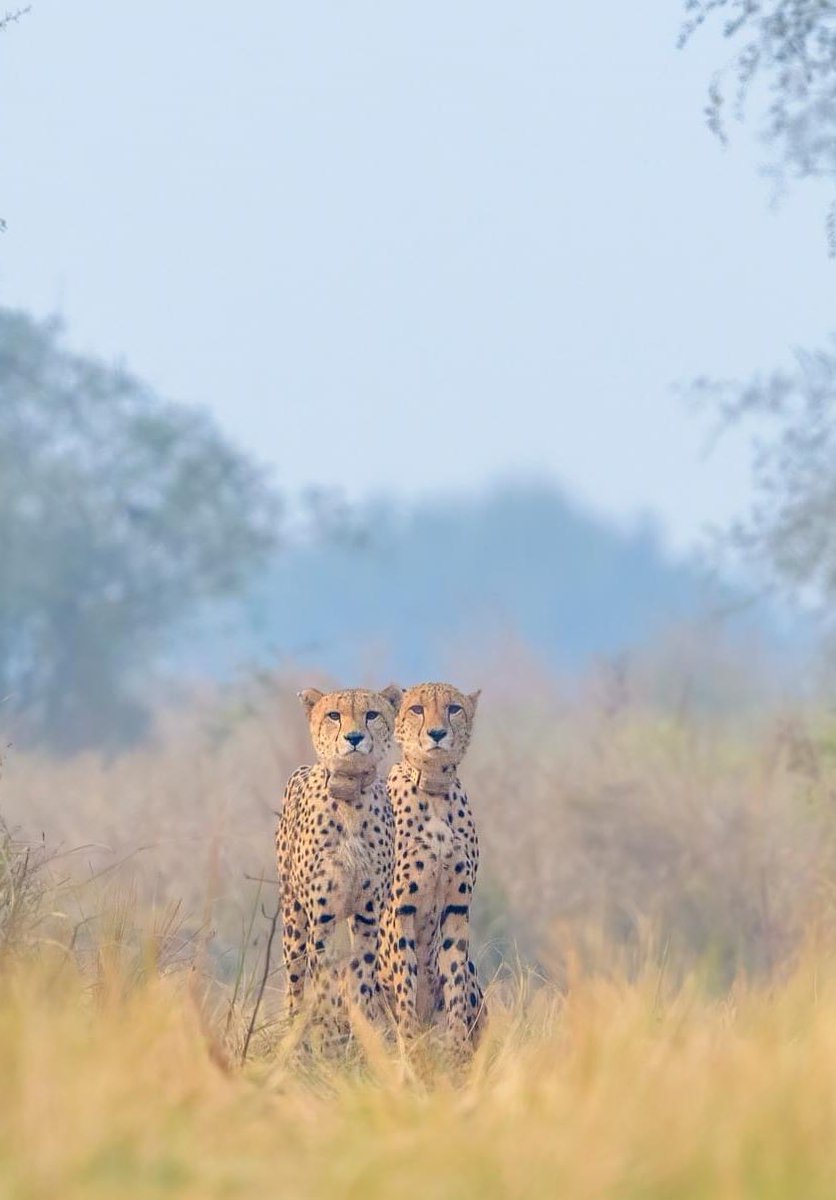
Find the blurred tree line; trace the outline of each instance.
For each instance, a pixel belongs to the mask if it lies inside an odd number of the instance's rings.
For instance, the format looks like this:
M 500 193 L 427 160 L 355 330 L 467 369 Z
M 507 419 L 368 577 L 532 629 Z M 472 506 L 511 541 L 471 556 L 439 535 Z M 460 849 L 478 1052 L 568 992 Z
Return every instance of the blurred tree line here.
M 67 352 L 59 325 L 0 308 L 0 704 L 24 736 L 63 749 L 129 738 L 141 730 L 147 716 L 142 694 L 143 667 L 159 652 L 170 630 L 204 600 L 237 595 L 274 551 L 281 514 L 279 501 L 266 475 L 230 445 L 205 413 L 166 402 L 124 370 Z M 754 420 L 760 432 L 754 460 L 755 503 L 733 532 L 737 544 L 766 563 L 776 579 L 832 599 L 836 587 L 836 349 L 797 354 L 795 367 L 731 382 L 697 381 L 700 393 L 727 424 Z M 709 19 L 719 18 L 734 55 L 709 86 L 708 124 L 726 140 L 725 105 L 742 118 L 751 93 L 766 98 L 762 128 L 775 177 L 836 177 L 836 5 L 825 0 L 685 0 L 684 46 Z M 339 518 L 333 538 L 344 545 L 351 518 Z M 26 9 L 0 15 L 2 31 Z
M 140 690 L 144 667 L 159 649 L 168 630 L 202 599 L 234 594 L 275 546 L 280 513 L 277 497 L 266 474 L 232 446 L 203 411 L 166 402 L 127 371 L 67 352 L 58 321 L 38 322 L 19 312 L 0 309 L 0 700 L 24 737 L 62 750 L 132 738 L 142 729 L 146 714 Z

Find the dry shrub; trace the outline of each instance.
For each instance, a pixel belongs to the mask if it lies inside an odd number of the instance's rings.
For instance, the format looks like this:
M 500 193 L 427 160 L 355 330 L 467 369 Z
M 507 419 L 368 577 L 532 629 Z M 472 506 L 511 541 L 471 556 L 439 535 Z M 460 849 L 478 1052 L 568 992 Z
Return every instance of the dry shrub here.
M 51 859 L 43 842 L 33 844 L 19 838 L 0 819 L 0 966 L 9 955 L 27 949 L 44 919 L 44 897 L 55 884 L 48 873 Z
M 651 956 L 682 972 L 698 961 L 721 984 L 741 970 L 771 971 L 788 960 L 812 924 L 829 925 L 836 856 L 836 772 L 828 721 L 820 713 L 713 715 L 682 704 L 675 711 L 656 705 L 639 672 L 567 694 L 537 671 L 519 672 L 485 688 L 473 745 L 463 773 L 477 813 L 484 853 L 474 913 L 486 972 L 521 953 L 525 959 L 565 963 L 570 949 L 592 963 L 614 951 L 636 964 Z M 176 901 L 183 935 L 201 944 L 215 975 L 240 979 L 242 942 L 249 956 L 261 949 L 266 926 L 257 906 L 269 913 L 275 898 L 273 832 L 283 784 L 293 767 L 311 756 L 294 680 L 262 676 L 221 695 L 210 695 L 160 717 L 154 741 L 109 761 L 91 754 L 64 761 L 11 754 L 2 793 L 4 813 L 33 836 L 43 831 L 52 845 L 87 848 L 73 855 L 76 871 L 113 871 L 120 885 L 128 874 L 140 898 L 161 908 Z
M 524 738 L 490 739 L 474 762 L 474 793 L 480 797 L 487 858 L 534 953 L 556 932 L 561 943 L 595 953 L 596 943 L 628 945 L 644 955 L 649 949 L 687 968 L 699 959 L 726 983 L 739 969 L 772 971 L 799 944 L 810 921 L 830 911 L 824 883 L 832 871 L 835 829 L 832 818 L 833 783 L 824 771 L 812 777 L 793 768 L 790 750 L 768 726 L 745 743 L 710 722 L 677 724 L 651 713 L 630 713 L 611 719 L 586 713 L 552 727 L 542 714 L 531 714 Z

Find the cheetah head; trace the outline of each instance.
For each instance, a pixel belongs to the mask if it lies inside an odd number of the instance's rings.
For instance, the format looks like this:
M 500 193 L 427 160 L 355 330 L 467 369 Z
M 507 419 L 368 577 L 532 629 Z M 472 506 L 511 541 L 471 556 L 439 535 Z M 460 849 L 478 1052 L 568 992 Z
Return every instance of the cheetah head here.
M 470 739 L 473 721 L 480 692 L 465 695 L 451 685 L 443 683 L 423 683 L 404 690 L 395 727 L 395 737 L 407 762 L 420 771 L 436 772 L 457 766 L 466 752 Z
M 390 746 L 401 693 L 399 688 L 391 687 L 379 692 L 363 689 L 350 689 L 325 693 L 313 688 L 300 692 L 299 697 L 307 713 L 312 741 L 319 760 L 331 771 L 346 775 L 363 775 L 373 771 Z

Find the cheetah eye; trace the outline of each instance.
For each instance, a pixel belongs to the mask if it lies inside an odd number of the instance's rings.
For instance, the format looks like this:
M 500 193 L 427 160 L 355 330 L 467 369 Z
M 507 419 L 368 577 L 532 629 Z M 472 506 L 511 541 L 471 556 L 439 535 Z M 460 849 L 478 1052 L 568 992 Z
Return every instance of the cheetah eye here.
M 381 714 L 377 711 L 371 710 L 366 713 L 366 720 L 371 721 L 377 719 Z
M 340 721 L 340 713 L 336 711 L 331 711 L 326 714 L 328 718 L 334 721 Z
M 413 705 L 410 709 L 411 712 L 417 715 L 423 715 L 424 710 L 422 705 Z
M 448 707 L 448 712 L 450 715 L 454 715 L 462 711 L 462 706 L 457 704 L 450 704 Z

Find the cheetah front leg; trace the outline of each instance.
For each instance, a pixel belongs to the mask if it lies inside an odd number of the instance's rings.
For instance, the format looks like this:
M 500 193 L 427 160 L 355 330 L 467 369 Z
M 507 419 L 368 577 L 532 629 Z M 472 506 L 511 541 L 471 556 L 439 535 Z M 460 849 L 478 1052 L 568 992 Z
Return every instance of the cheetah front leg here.
M 390 927 L 391 949 L 391 960 L 389 988 L 390 998 L 398 1027 L 405 1036 L 413 1036 L 418 1030 L 417 998 L 418 980 L 418 960 L 416 950 L 416 905 L 404 904 L 397 907 Z
M 349 1030 L 344 994 L 345 970 L 350 958 L 349 941 L 352 933 L 345 915 L 351 913 L 353 906 L 350 898 L 353 891 L 353 881 L 331 856 L 324 856 L 313 870 L 305 901 L 305 908 L 309 915 L 307 947 L 309 972 L 312 986 L 314 1013 L 323 1025 L 328 1036 L 346 1034 Z
M 285 883 L 282 898 L 282 942 L 283 958 L 287 976 L 286 995 L 286 1009 L 288 1017 L 293 1018 L 298 1014 L 303 1000 L 308 963 L 308 921 L 307 914 L 290 887 L 289 883 Z
M 377 979 L 377 970 L 380 940 L 380 922 L 382 903 L 380 895 L 376 893 L 373 897 L 365 901 L 361 911 L 356 912 L 348 919 L 352 945 L 352 955 L 347 976 L 347 988 L 349 1001 L 357 1006 L 367 1019 L 371 1020 L 375 1015 L 374 999 Z
M 438 951 L 438 966 L 447 1028 L 458 1043 L 464 1042 L 477 1030 L 481 1014 L 482 994 L 477 979 L 475 967 L 470 957 L 469 905 L 448 905 L 442 915 L 440 929 L 440 943 Z
M 339 1037 L 348 1032 L 347 1016 L 342 991 L 340 943 L 346 939 L 339 936 L 339 924 L 336 920 L 328 924 L 321 923 L 323 917 L 331 915 L 319 910 L 318 922 L 309 924 L 307 948 L 309 971 L 313 996 L 312 1003 L 312 1015 L 322 1026 L 328 1040 Z

